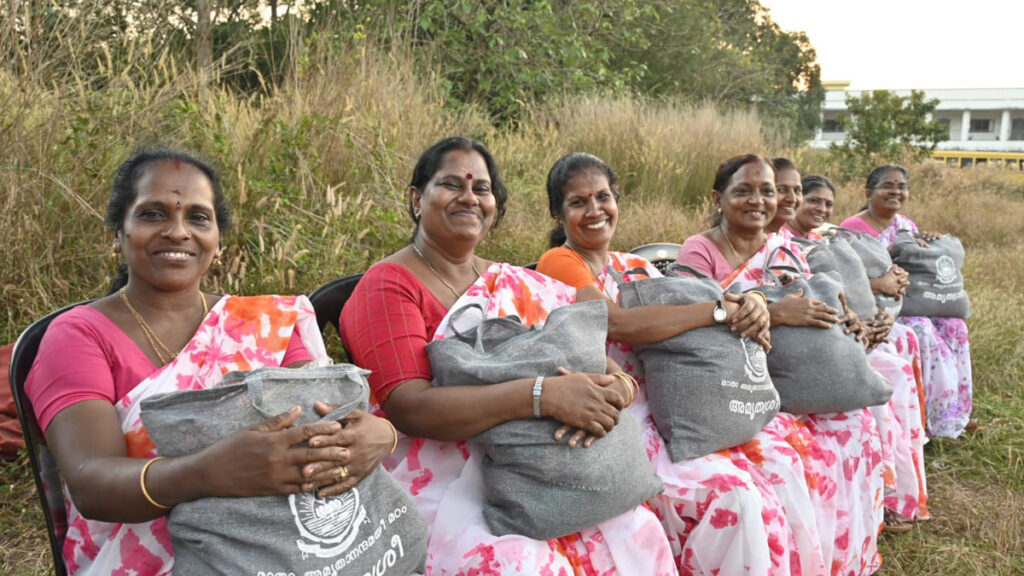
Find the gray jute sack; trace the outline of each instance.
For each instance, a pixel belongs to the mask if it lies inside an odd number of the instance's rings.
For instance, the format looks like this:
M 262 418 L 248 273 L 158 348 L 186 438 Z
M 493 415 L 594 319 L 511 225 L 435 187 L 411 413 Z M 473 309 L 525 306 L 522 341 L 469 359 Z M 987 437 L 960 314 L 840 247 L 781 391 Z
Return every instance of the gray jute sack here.
M 243 498 L 206 498 L 175 505 L 167 520 L 174 551 L 174 575 L 230 574 L 235 575 L 288 574 L 299 576 L 386 574 L 407 575 L 420 572 L 425 568 L 427 528 L 413 501 L 380 466 L 351 489 L 337 496 L 319 498 L 315 493 Z M 220 387 L 203 390 L 175 392 L 156 396 L 141 403 L 141 419 L 160 455 L 170 457 L 197 452 L 223 438 L 300 404 L 303 412 L 296 425 L 341 419 L 353 410 L 367 408 L 368 388 L 365 378 L 366 371 L 346 363 L 333 366 L 301 369 L 263 368 L 250 372 L 227 374 Z M 322 419 L 313 410 L 316 400 L 340 406 Z
M 881 278 L 892 268 L 893 262 L 888 250 L 876 239 L 860 231 L 844 228 L 831 229 L 830 234 L 846 238 L 850 245 L 860 258 L 869 279 Z M 899 316 L 902 306 L 902 298 L 879 293 L 874 293 L 875 302 L 878 309 L 889 313 L 894 317 Z
M 835 272 L 841 280 L 848 307 L 862 319 L 872 319 L 879 313 L 866 270 L 859 256 L 845 237 L 817 240 L 801 240 L 799 244 L 813 274 Z
M 845 334 L 845 325 L 838 323 L 828 328 L 783 326 L 771 327 L 772 350 L 767 359 L 768 370 L 781 398 L 781 410 L 796 414 L 808 414 L 842 412 L 883 404 L 888 401 L 893 391 L 890 384 L 876 371 L 870 367 L 863 345 L 856 341 L 854 334 Z M 805 298 L 816 298 L 835 309 L 841 309 L 838 296 L 844 287 L 835 272 L 816 273 L 808 279 L 796 278 L 784 286 L 770 285 L 757 289 L 764 293 L 769 303 L 777 302 L 801 289 Z
M 485 502 L 483 515 L 491 532 L 496 535 L 519 534 L 541 541 L 573 534 L 633 509 L 663 490 L 662 482 L 654 473 L 646 454 L 640 426 L 628 410 L 621 410 L 618 424 L 603 438 L 598 439 L 588 448 L 569 448 L 566 441 L 556 442 L 553 435 L 561 424 L 550 418 L 528 419 L 505 422 L 471 438 L 485 449 L 482 464 Z M 437 386 L 488 385 L 523 378 L 558 376 L 557 367 L 602 375 L 606 369 L 607 308 L 601 300 L 564 306 L 551 312 L 542 329 L 524 327 L 517 317 L 484 319 L 475 328 L 426 345 Z M 481 314 L 478 307 L 470 306 L 456 312 Z
M 741 338 L 726 325 L 712 325 L 691 330 L 660 342 L 633 346 L 644 368 L 650 412 L 674 462 L 699 457 L 744 443 L 753 438 L 779 411 L 780 399 L 766 366 L 765 351 L 755 341 Z M 713 279 L 670 277 L 642 279 L 620 285 L 620 305 L 625 308 L 649 305 L 686 305 L 716 300 L 724 296 L 721 287 Z
M 970 314 L 970 301 L 964 285 L 962 272 L 965 255 L 963 246 L 959 239 L 951 235 L 944 235 L 929 243 L 929 248 L 918 246 L 912 234 L 902 230 L 897 236 L 897 240 L 889 246 L 893 261 L 908 272 L 910 282 L 903 300 L 902 316 L 947 317 L 968 318 Z

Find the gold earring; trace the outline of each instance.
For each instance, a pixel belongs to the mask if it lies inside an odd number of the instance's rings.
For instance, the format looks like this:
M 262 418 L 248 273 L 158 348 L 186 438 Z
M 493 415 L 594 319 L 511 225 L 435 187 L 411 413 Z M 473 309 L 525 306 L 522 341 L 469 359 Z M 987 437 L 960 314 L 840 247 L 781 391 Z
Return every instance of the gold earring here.
M 212 264 L 216 267 L 221 267 L 223 264 L 221 256 L 222 255 L 222 251 L 218 251 L 216 254 Z

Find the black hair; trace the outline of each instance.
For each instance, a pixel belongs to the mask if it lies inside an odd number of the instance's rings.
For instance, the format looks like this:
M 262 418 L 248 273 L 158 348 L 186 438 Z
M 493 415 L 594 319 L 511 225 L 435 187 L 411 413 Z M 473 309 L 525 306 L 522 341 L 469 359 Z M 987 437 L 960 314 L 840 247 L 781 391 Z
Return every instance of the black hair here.
M 774 165 L 771 159 L 757 154 L 750 153 L 731 157 L 719 165 L 716 171 L 715 177 L 712 189 L 720 194 L 724 194 L 729 182 L 734 175 L 745 165 L 757 162 L 764 163 L 775 171 Z M 722 217 L 721 212 L 716 212 L 711 220 L 714 226 L 720 225 Z
M 805 196 L 817 188 L 828 188 L 834 195 L 836 191 L 835 187 L 831 181 L 826 177 L 822 175 L 808 175 L 803 178 L 801 183 Z
M 507 190 L 499 175 L 499 168 L 492 154 L 481 142 L 470 138 L 458 136 L 443 139 L 435 143 L 421 154 L 414 168 L 409 186 L 418 190 L 422 193 L 426 186 L 440 168 L 446 154 L 454 150 L 473 151 L 479 153 L 485 162 L 491 182 L 491 192 L 495 200 L 497 210 L 492 227 L 498 226 L 505 213 L 508 196 Z M 418 231 L 419 221 L 410 198 L 408 212 L 416 227 L 413 233 L 413 239 Z
M 799 170 L 796 166 L 789 158 L 782 157 L 771 158 L 771 164 L 776 174 L 784 170 L 793 170 L 799 173 Z
M 106 210 L 105 223 L 114 233 L 122 231 L 127 210 L 137 196 L 137 186 L 150 165 L 163 162 L 181 162 L 191 165 L 203 173 L 209 180 L 213 195 L 215 217 L 219 230 L 223 232 L 229 229 L 232 223 L 232 214 L 223 193 L 220 181 L 216 171 L 209 163 L 194 153 L 173 148 L 154 147 L 138 149 L 116 169 L 111 191 L 111 196 Z M 109 293 L 113 293 L 126 284 L 128 279 L 127 264 L 120 264 L 116 277 L 112 281 Z
M 874 190 L 881 182 L 885 175 L 891 171 L 899 171 L 909 182 L 909 175 L 907 171 L 904 167 L 899 165 L 890 164 L 888 165 L 883 165 L 876 168 L 867 176 L 866 187 L 869 190 Z
M 556 219 L 562 215 L 565 192 L 565 188 L 574 177 L 590 169 L 598 169 L 608 180 L 609 188 L 616 200 L 619 196 L 617 176 L 611 166 L 599 158 L 589 153 L 577 152 L 565 155 L 558 159 L 549 171 L 546 186 L 549 204 L 549 214 Z M 549 241 L 549 247 L 555 247 L 564 244 L 567 238 L 565 231 L 561 224 L 557 224 L 550 232 Z

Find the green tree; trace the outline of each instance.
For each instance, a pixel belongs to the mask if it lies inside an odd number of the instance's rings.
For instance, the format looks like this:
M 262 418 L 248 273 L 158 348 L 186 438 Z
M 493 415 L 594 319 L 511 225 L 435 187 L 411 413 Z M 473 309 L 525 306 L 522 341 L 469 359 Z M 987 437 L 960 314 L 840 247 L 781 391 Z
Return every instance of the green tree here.
M 638 84 L 643 93 L 694 101 L 711 101 L 725 107 L 756 107 L 766 119 L 785 127 L 794 139 L 801 140 L 810 135 L 818 122 L 820 107 L 824 97 L 815 51 L 804 33 L 783 31 L 770 17 L 770 13 L 756 0 L 655 0 L 649 3 L 658 14 L 644 25 L 648 42 L 624 48 L 624 67 L 639 63 L 645 71 Z
M 900 96 L 890 91 L 873 91 L 858 97 L 849 95 L 846 100 L 848 114 L 840 118 L 840 124 L 848 133 L 847 142 L 833 146 L 839 150 L 861 156 L 883 156 L 894 157 L 908 152 L 918 157 L 926 156 L 932 152 L 937 144 L 948 139 L 948 127 L 930 118 L 939 103 L 938 99 L 926 99 L 923 91 L 912 90 L 909 96 Z

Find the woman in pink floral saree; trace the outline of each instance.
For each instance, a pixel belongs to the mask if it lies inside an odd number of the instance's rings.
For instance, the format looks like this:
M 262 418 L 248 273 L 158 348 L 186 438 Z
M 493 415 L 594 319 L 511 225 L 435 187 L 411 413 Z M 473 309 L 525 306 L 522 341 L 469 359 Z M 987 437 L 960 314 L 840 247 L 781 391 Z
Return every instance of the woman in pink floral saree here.
M 574 534 L 540 542 L 517 534 L 494 536 L 484 522 L 480 448 L 467 439 L 506 421 L 549 416 L 565 425 L 556 436 L 581 449 L 612 430 L 630 392 L 608 374 L 566 374 L 542 379 L 523 378 L 486 386 L 434 386 L 426 344 L 451 334 L 450 312 L 478 303 L 487 318 L 516 316 L 527 326 L 541 326 L 552 310 L 576 301 L 573 288 L 526 269 L 487 261 L 474 251 L 503 213 L 507 195 L 490 152 L 478 142 L 464 138 L 449 138 L 436 143 L 418 159 L 409 189 L 409 211 L 417 227 L 412 243 L 369 269 L 342 311 L 340 322 L 345 346 L 357 364 L 372 371 L 369 381 L 380 407 L 405 435 L 394 455 L 384 462 L 395 480 L 409 491 L 430 528 L 426 574 L 471 576 L 487 574 L 666 575 L 677 574 L 668 540 L 655 515 L 644 505 Z
M 826 566 L 831 574 L 869 574 L 877 570 L 881 562 L 877 549 L 877 536 L 883 517 L 883 457 L 878 429 L 871 412 L 867 408 L 846 413 L 793 416 L 781 413 L 764 431 L 790 442 L 801 442 L 809 436 L 811 443 L 800 448 L 811 496 Z M 762 285 L 767 267 L 781 265 L 807 273 L 809 268 L 798 250 L 785 236 L 764 233 L 775 214 L 775 180 L 771 160 L 754 155 L 730 158 L 720 166 L 714 184 L 712 198 L 717 210 L 716 227 L 686 239 L 677 260 L 717 280 L 725 288 L 735 287 L 744 292 Z M 773 324 L 826 327 L 842 320 L 840 312 L 816 300 L 792 295 L 769 307 Z M 778 250 L 790 246 L 792 256 Z
M 65 480 L 69 514 L 63 559 L 69 574 L 133 574 L 144 576 L 171 574 L 174 556 L 164 516 L 176 504 L 204 497 L 236 497 L 292 493 L 320 489 L 325 495 L 345 491 L 372 470 L 387 454 L 394 437 L 389 424 L 361 411 L 344 428 L 337 421 L 290 427 L 300 414 L 297 410 L 282 413 L 193 455 L 161 459 L 138 418 L 141 401 L 157 393 L 215 387 L 226 372 L 273 366 L 329 363 L 311 306 L 305 297 L 237 297 L 204 293 L 199 284 L 219 248 L 220 232 L 231 222 L 215 171 L 200 158 L 175 150 L 143 150 L 121 165 L 106 218 L 116 235 L 116 247 L 126 260 L 127 282 L 120 290 L 57 317 L 45 335 L 25 387 Z M 297 446 L 309 440 L 313 447 Z

